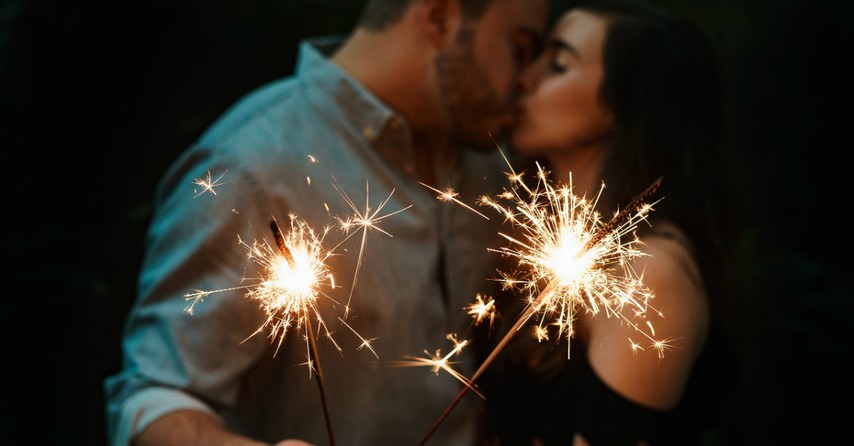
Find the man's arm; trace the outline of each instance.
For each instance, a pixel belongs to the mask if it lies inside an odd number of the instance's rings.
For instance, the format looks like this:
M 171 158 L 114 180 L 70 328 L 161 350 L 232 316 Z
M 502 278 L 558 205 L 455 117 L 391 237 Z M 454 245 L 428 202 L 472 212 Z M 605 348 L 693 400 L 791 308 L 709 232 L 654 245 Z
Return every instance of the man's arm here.
M 204 412 L 193 410 L 179 410 L 165 415 L 154 421 L 141 432 L 135 446 L 205 445 L 212 446 L 222 445 L 237 446 L 265 446 L 265 443 L 240 436 L 226 429 L 219 420 Z
M 194 445 L 217 446 L 267 446 L 267 443 L 254 440 L 241 436 L 225 428 L 220 421 L 206 413 L 194 410 L 179 410 L 168 414 L 154 421 L 142 431 L 134 446 L 181 446 Z M 301 440 L 290 439 L 278 442 L 273 446 L 313 446 Z

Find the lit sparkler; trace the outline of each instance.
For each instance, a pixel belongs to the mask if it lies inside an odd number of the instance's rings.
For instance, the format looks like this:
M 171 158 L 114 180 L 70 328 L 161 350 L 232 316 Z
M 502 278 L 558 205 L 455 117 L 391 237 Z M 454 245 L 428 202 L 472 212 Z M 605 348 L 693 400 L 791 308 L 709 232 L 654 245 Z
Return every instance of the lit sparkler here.
M 243 289 L 247 298 L 257 301 L 267 317 L 264 322 L 249 338 L 269 328 L 269 338 L 278 339 L 278 346 L 282 344 L 290 327 L 302 328 L 307 325 L 312 314 L 318 319 L 319 326 L 328 334 L 317 307 L 317 301 L 321 296 L 335 301 L 320 288 L 325 285 L 334 288 L 334 279 L 325 261 L 333 254 L 323 248 L 323 238 L 328 231 L 328 227 L 319 235 L 305 222 L 291 214 L 289 231 L 283 235 L 274 219 L 271 224 L 277 247 L 272 247 L 264 241 L 256 241 L 250 245 L 239 238 L 239 243 L 247 249 L 249 258 L 260 266 L 259 276 L 246 285 L 211 291 L 197 291 L 184 296 L 190 303 L 185 310 L 192 314 L 195 305 L 211 294 L 232 290 Z
M 597 314 L 604 311 L 608 317 L 615 316 L 627 322 L 656 346 L 664 343 L 654 340 L 651 324 L 648 334 L 634 318 L 643 319 L 654 295 L 642 284 L 642 278 L 631 267 L 630 260 L 644 254 L 634 246 L 640 242 L 633 235 L 639 223 L 645 221 L 653 206 L 644 202 L 659 188 L 661 178 L 605 223 L 596 209 L 604 184 L 593 202 L 573 194 L 571 180 L 569 185 L 554 185 L 548 181 L 548 173 L 537 164 L 537 185 L 531 189 L 505 158 L 510 169 L 511 189 L 499 195 L 497 199 L 483 197 L 480 203 L 497 211 L 518 230 L 516 235 L 500 233 L 510 243 L 505 247 L 491 250 L 516 259 L 522 271 L 503 275 L 501 281 L 505 289 L 519 288 L 528 293 L 528 303 L 518 319 L 468 381 L 473 384 L 520 328 L 535 315 L 540 316 L 536 332 L 541 340 L 545 338 L 547 323 L 557 325 L 559 336 L 572 337 L 576 313 L 582 309 Z M 466 385 L 419 444 L 423 445 L 472 385 Z
M 333 254 L 323 248 L 323 236 L 319 236 L 307 223 L 291 214 L 289 231 L 283 233 L 275 219 L 269 223 L 276 243 L 275 249 L 266 243 L 256 242 L 250 245 L 240 241 L 249 251 L 249 256 L 262 266 L 262 274 L 256 284 L 231 289 L 246 288 L 246 297 L 258 301 L 268 319 L 249 337 L 268 329 L 270 338 L 278 339 L 277 351 L 285 339 L 288 329 L 294 326 L 297 331 L 305 327 L 309 373 L 316 372 L 330 443 L 335 444 L 326 400 L 324 380 L 316 345 L 312 316 L 340 352 L 340 347 L 336 344 L 320 314 L 317 304 L 319 296 L 331 298 L 320 290 L 325 280 L 334 289 L 334 281 L 325 260 Z M 191 302 L 187 309 L 191 314 L 193 306 L 203 298 L 216 291 L 200 291 L 186 296 Z
M 239 239 L 240 244 L 247 248 L 250 260 L 254 260 L 261 268 L 261 274 L 249 284 L 230 288 L 204 291 L 197 290 L 184 296 L 191 303 L 184 309 L 192 315 L 194 305 L 210 295 L 224 291 L 245 290 L 246 297 L 258 301 L 267 316 L 265 321 L 249 338 L 269 328 L 269 336 L 274 339 L 278 338 L 278 350 L 285 338 L 289 327 L 303 328 L 313 316 L 337 350 L 341 351 L 318 311 L 317 302 L 320 297 L 325 297 L 337 305 L 337 301 L 320 289 L 325 283 L 330 288 L 336 288 L 330 269 L 325 262 L 346 241 L 361 230 L 362 238 L 352 285 L 343 317 L 337 319 L 361 340 L 358 350 L 366 348 L 378 357 L 370 342 L 377 338 L 365 339 L 344 320 L 349 313 L 351 300 L 366 247 L 368 229 L 374 229 L 390 237 L 393 236 L 378 225 L 381 221 L 408 209 L 412 205 L 384 214 L 380 214 L 393 195 L 394 190 L 373 210 L 366 196 L 364 211 L 359 211 L 357 204 L 337 185 L 333 185 L 354 213 L 346 219 L 336 217 L 340 230 L 346 234 L 345 238 L 331 249 L 324 249 L 324 240 L 331 227 L 325 227 L 320 235 L 312 230 L 306 222 L 291 214 L 290 232 L 283 234 L 274 219 L 271 224 L 277 247 L 273 248 L 266 243 L 256 241 L 250 245 Z M 209 173 L 205 180 L 196 180 L 195 184 L 204 186 L 215 196 L 213 188 L 220 185 L 221 175 L 214 181 Z M 366 195 L 369 195 L 369 188 L 366 182 Z M 312 369 L 310 359 L 306 364 Z M 317 162 L 314 158 L 310 157 L 310 162 Z
M 270 339 L 278 340 L 277 351 L 284 341 L 289 329 L 306 330 L 307 365 L 310 377 L 313 372 L 317 374 L 330 441 L 334 444 L 326 401 L 322 371 L 317 353 L 316 338 L 313 325 L 317 325 L 340 353 L 340 348 L 333 338 L 317 307 L 319 298 L 325 297 L 337 305 L 337 301 L 321 290 L 325 285 L 334 290 L 335 283 L 326 261 L 342 244 L 361 229 L 362 239 L 352 286 L 343 317 L 337 319 L 361 340 L 358 350 L 366 348 L 378 359 L 377 354 L 370 343 L 377 338 L 367 339 L 363 337 L 345 321 L 364 254 L 368 229 L 375 229 L 390 237 L 392 235 L 379 227 L 379 222 L 412 206 L 384 214 L 379 214 L 389 201 L 394 191 L 373 210 L 367 200 L 363 211 L 359 211 L 354 201 L 336 185 L 334 186 L 354 213 L 347 219 L 336 218 L 346 237 L 333 248 L 328 250 L 323 248 L 323 241 L 331 227 L 326 227 L 319 235 L 304 221 L 290 214 L 290 230 L 283 234 L 274 218 L 270 225 L 276 243 L 274 248 L 265 242 L 255 241 L 251 246 L 238 238 L 239 243 L 247 248 L 250 260 L 254 260 L 260 267 L 259 277 L 247 280 L 252 284 L 211 291 L 195 291 L 184 296 L 190 303 L 185 310 L 192 315 L 194 306 L 212 293 L 235 290 L 245 290 L 246 297 L 258 301 L 267 317 L 263 324 L 246 339 L 268 330 Z M 208 191 L 213 195 L 217 195 L 214 188 L 222 184 L 224 173 L 214 180 L 209 172 L 206 178 L 197 180 L 193 183 L 203 188 L 196 196 Z M 370 191 L 366 183 L 366 194 Z
M 651 325 L 644 321 L 649 330 L 644 330 L 635 318 L 641 319 L 651 307 L 652 294 L 643 284 L 642 277 L 631 268 L 631 259 L 645 255 L 637 246 L 640 242 L 634 234 L 640 221 L 645 221 L 653 206 L 644 202 L 660 186 L 661 178 L 605 223 L 596 209 L 596 204 L 604 188 L 604 183 L 594 201 L 572 194 L 572 184 L 555 186 L 547 181 L 547 174 L 539 164 L 537 188 L 529 189 L 517 174 L 512 173 L 511 178 L 517 178 L 511 195 L 503 194 L 501 198 L 514 200 L 513 206 L 504 206 L 498 201 L 483 197 L 482 202 L 506 216 L 519 230 L 520 235 L 501 234 L 510 244 L 494 251 L 517 259 L 523 271 L 517 274 L 504 274 L 501 280 L 506 289 L 519 288 L 528 293 L 528 304 L 517 326 L 535 314 L 540 315 L 539 328 L 544 328 L 549 321 L 558 328 L 558 334 L 570 339 L 577 312 L 582 309 L 596 315 L 604 311 L 608 317 L 619 317 L 655 344 Z M 524 200 L 520 192 L 530 197 Z
M 281 306 L 275 305 L 272 307 L 277 313 L 280 309 L 285 311 L 284 319 L 287 320 L 293 316 L 297 317 L 297 326 L 304 322 L 307 332 L 307 340 L 309 347 L 309 369 L 315 368 L 330 444 L 335 444 L 326 398 L 324 380 L 312 327 L 311 314 L 316 313 L 319 325 L 325 327 L 316 306 L 318 291 L 316 285 L 321 277 L 327 274 L 328 268 L 324 262 L 316 260 L 321 259 L 322 245 L 311 229 L 301 221 L 291 218 L 292 225 L 287 240 L 275 220 L 270 223 L 279 252 L 287 265 L 278 262 L 278 273 L 273 276 L 277 283 L 274 287 L 277 301 L 281 301 Z M 280 338 L 284 339 L 284 331 Z M 283 330 L 290 324 L 286 323 Z M 294 221 L 298 223 L 295 228 Z M 294 245 L 295 251 L 290 247 Z M 301 258 L 295 257 L 295 253 Z

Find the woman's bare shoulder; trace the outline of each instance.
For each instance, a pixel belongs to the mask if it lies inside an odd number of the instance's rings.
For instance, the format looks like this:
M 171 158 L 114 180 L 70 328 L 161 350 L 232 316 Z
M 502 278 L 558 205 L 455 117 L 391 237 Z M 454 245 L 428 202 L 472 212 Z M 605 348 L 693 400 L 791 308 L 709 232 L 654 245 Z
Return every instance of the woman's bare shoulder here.
M 617 392 L 640 404 L 661 409 L 673 407 L 680 397 L 692 367 L 705 342 L 709 327 L 709 310 L 702 278 L 690 247 L 682 232 L 672 225 L 664 224 L 660 230 L 648 232 L 641 237 L 637 246 L 643 254 L 629 262 L 631 275 L 639 277 L 651 297 L 647 311 L 642 314 L 624 314 L 619 317 L 585 316 L 590 329 L 589 357 L 592 367 L 604 382 Z

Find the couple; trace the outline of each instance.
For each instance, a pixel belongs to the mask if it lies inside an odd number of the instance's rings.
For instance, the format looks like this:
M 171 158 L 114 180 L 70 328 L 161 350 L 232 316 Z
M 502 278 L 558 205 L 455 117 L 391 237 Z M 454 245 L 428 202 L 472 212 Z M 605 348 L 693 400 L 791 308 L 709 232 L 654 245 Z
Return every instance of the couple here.
M 712 300 L 720 271 L 712 228 L 711 158 L 718 138 L 714 72 L 702 47 L 695 49 L 690 29 L 640 9 L 597 2 L 563 13 L 548 36 L 549 6 L 547 0 L 369 0 L 354 31 L 342 42 L 316 38 L 302 43 L 296 74 L 258 89 L 237 103 L 170 167 L 158 185 L 137 298 L 125 325 L 123 370 L 105 380 L 109 442 L 115 445 L 319 445 L 416 444 L 460 391 L 460 382 L 429 371 L 389 365 L 424 351 L 450 351 L 449 332 L 467 338 L 473 323 L 464 310 L 478 294 L 499 295 L 494 279 L 499 260 L 486 250 L 502 245 L 501 222 L 440 201 L 424 185 L 453 188 L 468 203 L 506 187 L 506 164 L 496 149 L 496 137 L 521 159 L 542 160 L 558 181 L 572 176 L 576 193 L 595 193 L 603 180 L 608 186 L 600 203 L 606 215 L 663 175 L 662 200 L 641 240 L 651 255 L 636 263 L 668 316 L 655 327 L 679 345 L 662 360 L 652 353 L 633 355 L 625 347 L 626 327 L 580 315 L 578 341 L 591 346 L 581 358 L 592 370 L 584 384 L 611 390 L 616 397 L 555 394 L 573 369 L 562 353 L 559 362 L 540 360 L 542 344 L 521 335 L 485 382 L 487 402 L 472 394 L 462 400 L 429 440 L 435 445 L 534 444 L 560 431 L 557 444 L 595 444 L 603 430 L 620 430 L 631 444 L 638 444 L 657 418 L 680 404 L 711 333 Z M 317 336 L 315 371 L 305 366 L 311 359 L 306 326 L 285 326 L 273 336 L 258 329 L 271 321 L 241 285 L 263 273 L 247 259 L 245 243 L 256 241 L 276 247 L 271 218 L 287 230 L 291 214 L 318 230 L 348 216 L 374 216 L 376 225 L 362 227 L 364 237 L 346 237 L 334 227 L 323 236 L 343 240 L 328 261 L 338 284 L 323 291 L 310 323 Z M 560 419 L 548 427 L 523 416 L 538 404 L 515 407 L 517 390 L 537 385 L 566 405 L 589 408 L 607 401 L 603 412 L 585 414 L 594 421 L 641 412 L 643 424 L 605 427 L 582 419 Z M 479 353 L 471 347 L 453 358 L 456 370 L 471 377 Z M 185 295 L 214 290 L 187 313 Z

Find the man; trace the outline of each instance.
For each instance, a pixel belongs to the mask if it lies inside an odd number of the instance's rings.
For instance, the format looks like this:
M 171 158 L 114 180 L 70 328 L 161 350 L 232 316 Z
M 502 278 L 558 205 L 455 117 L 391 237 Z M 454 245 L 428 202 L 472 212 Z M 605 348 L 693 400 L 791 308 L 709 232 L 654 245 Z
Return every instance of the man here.
M 159 184 L 139 285 L 140 295 L 129 316 L 123 341 L 124 370 L 106 380 L 109 441 L 116 445 L 188 445 L 329 444 L 335 441 L 348 445 L 416 444 L 458 394 L 461 384 L 446 375 L 435 376 L 430 370 L 396 367 L 392 364 L 427 351 L 450 351 L 449 333 L 464 338 L 472 323 L 463 308 L 494 283 L 495 262 L 486 249 L 499 243 L 496 224 L 460 207 L 441 203 L 425 185 L 454 188 L 464 200 L 501 191 L 504 167 L 492 138 L 512 126 L 519 76 L 540 49 L 548 14 L 547 0 L 369 0 L 356 28 L 339 47 L 321 39 L 303 42 L 295 75 L 260 88 L 237 103 L 173 164 Z M 302 323 L 288 325 L 274 314 L 269 320 L 257 300 L 247 299 L 247 287 L 258 283 L 262 267 L 247 261 L 248 246 L 279 246 L 269 222 L 276 221 L 286 239 L 291 228 L 291 215 L 319 233 L 329 227 L 322 240 L 334 254 L 326 259 L 336 284 L 319 290 L 315 309 L 306 311 Z M 430 437 L 436 445 L 473 445 L 478 440 L 480 399 L 466 398 Z M 334 223 L 375 213 L 382 218 L 362 236 L 350 237 Z M 470 376 L 476 365 L 472 348 L 453 358 L 462 374 Z M 186 295 L 204 296 L 186 313 Z

